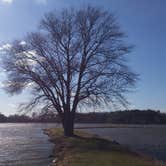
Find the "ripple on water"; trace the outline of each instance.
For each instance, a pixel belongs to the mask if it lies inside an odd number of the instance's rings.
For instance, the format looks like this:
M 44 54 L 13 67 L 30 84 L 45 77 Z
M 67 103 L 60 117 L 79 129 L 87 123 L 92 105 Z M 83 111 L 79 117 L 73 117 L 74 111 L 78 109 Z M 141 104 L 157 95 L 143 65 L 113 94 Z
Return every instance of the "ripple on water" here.
M 42 166 L 46 166 L 50 164 L 52 159 L 49 156 L 51 155 L 53 148 L 53 144 L 48 141 L 48 136 L 44 135 L 42 129 L 53 126 L 55 126 L 55 124 L 7 124 L 0 124 L 0 166 L 38 166 L 38 165 Z

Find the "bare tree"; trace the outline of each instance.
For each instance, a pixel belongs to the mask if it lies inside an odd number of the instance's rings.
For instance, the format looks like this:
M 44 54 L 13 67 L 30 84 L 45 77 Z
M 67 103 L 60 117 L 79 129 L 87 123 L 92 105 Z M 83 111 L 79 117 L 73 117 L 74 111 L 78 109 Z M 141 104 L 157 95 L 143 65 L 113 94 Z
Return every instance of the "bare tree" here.
M 41 22 L 39 33 L 29 33 L 23 42 L 17 41 L 13 42 L 12 46 L 3 59 L 3 64 L 8 76 L 6 83 L 6 91 L 12 94 L 17 94 L 27 87 L 31 88 L 33 97 L 32 101 L 25 107 L 28 110 L 34 108 L 37 104 L 42 103 L 44 109 L 53 109 L 57 111 L 62 121 L 65 136 L 72 136 L 73 134 L 74 119 L 77 108 L 83 104 L 89 105 L 93 104 L 98 105 L 119 103 L 124 105 L 126 102 L 124 95 L 134 84 L 137 76 L 129 70 L 125 63 L 125 57 L 130 51 L 130 46 L 124 42 L 125 35 L 121 32 L 114 16 L 108 12 L 98 8 L 88 6 L 79 10 L 71 9 L 64 10 L 58 15 L 54 12 L 47 14 Z

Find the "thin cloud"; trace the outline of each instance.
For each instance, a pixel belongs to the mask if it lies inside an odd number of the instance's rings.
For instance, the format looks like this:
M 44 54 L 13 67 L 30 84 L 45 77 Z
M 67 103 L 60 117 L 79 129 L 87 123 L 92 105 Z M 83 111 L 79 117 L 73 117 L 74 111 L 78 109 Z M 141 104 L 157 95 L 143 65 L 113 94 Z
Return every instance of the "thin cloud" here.
M 0 2 L 8 4 L 12 4 L 13 0 L 0 0 Z
M 9 50 L 12 46 L 12 45 L 8 43 L 0 46 L 0 51 L 2 51 Z
M 25 41 L 21 41 L 20 44 L 21 45 L 23 46 L 27 44 L 26 43 Z
M 0 2 L 7 4 L 11 4 L 15 1 L 17 0 L 0 0 Z M 46 4 L 47 2 L 47 0 L 34 0 L 36 3 L 41 4 Z

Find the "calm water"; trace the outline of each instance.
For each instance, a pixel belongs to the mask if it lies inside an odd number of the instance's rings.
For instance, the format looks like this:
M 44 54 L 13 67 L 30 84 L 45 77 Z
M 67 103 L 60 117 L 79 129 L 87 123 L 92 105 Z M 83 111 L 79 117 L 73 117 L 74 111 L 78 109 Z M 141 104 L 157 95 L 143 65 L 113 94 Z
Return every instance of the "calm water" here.
M 47 128 L 51 126 L 51 124 L 47 125 L 48 124 L 0 124 L 0 166 L 39 166 L 37 165 L 44 166 L 48 166 L 50 162 L 51 164 L 51 159 L 49 156 L 51 155 L 53 148 L 53 144 L 48 141 L 48 136 L 44 135 L 42 130 L 43 128 Z
M 51 156 L 54 145 L 48 141 L 49 138 L 43 133 L 42 129 L 52 127 L 56 127 L 56 124 L 0 124 L 0 166 L 49 166 L 52 160 Z M 132 149 L 142 153 L 150 155 L 166 161 L 166 126 L 154 126 L 156 125 L 148 126 L 139 126 L 131 125 L 127 127 L 120 126 L 115 129 L 113 125 L 112 128 L 103 128 L 83 129 L 83 130 L 100 135 L 103 137 L 113 140 L 115 140 L 120 143 L 124 145 L 128 146 Z M 93 127 L 98 126 L 102 126 L 98 124 L 77 124 L 78 127 L 83 126 L 91 126 Z
M 95 134 L 99 134 L 101 136 L 111 140 L 114 140 L 126 146 L 135 151 L 140 152 L 146 155 L 151 156 L 160 160 L 166 161 L 166 125 L 151 125 L 147 126 L 139 125 L 131 125 L 128 127 L 112 128 L 88 129 L 85 130 Z

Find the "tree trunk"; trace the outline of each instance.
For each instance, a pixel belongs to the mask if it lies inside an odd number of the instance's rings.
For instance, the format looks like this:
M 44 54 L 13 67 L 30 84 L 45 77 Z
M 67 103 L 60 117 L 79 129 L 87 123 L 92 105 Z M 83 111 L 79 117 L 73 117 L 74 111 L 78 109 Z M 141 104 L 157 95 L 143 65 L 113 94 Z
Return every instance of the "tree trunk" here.
M 63 116 L 63 118 L 62 122 L 63 120 L 62 124 L 63 122 L 64 135 L 68 137 L 70 137 L 74 136 L 74 117 L 72 113 L 68 111 L 66 111 Z

